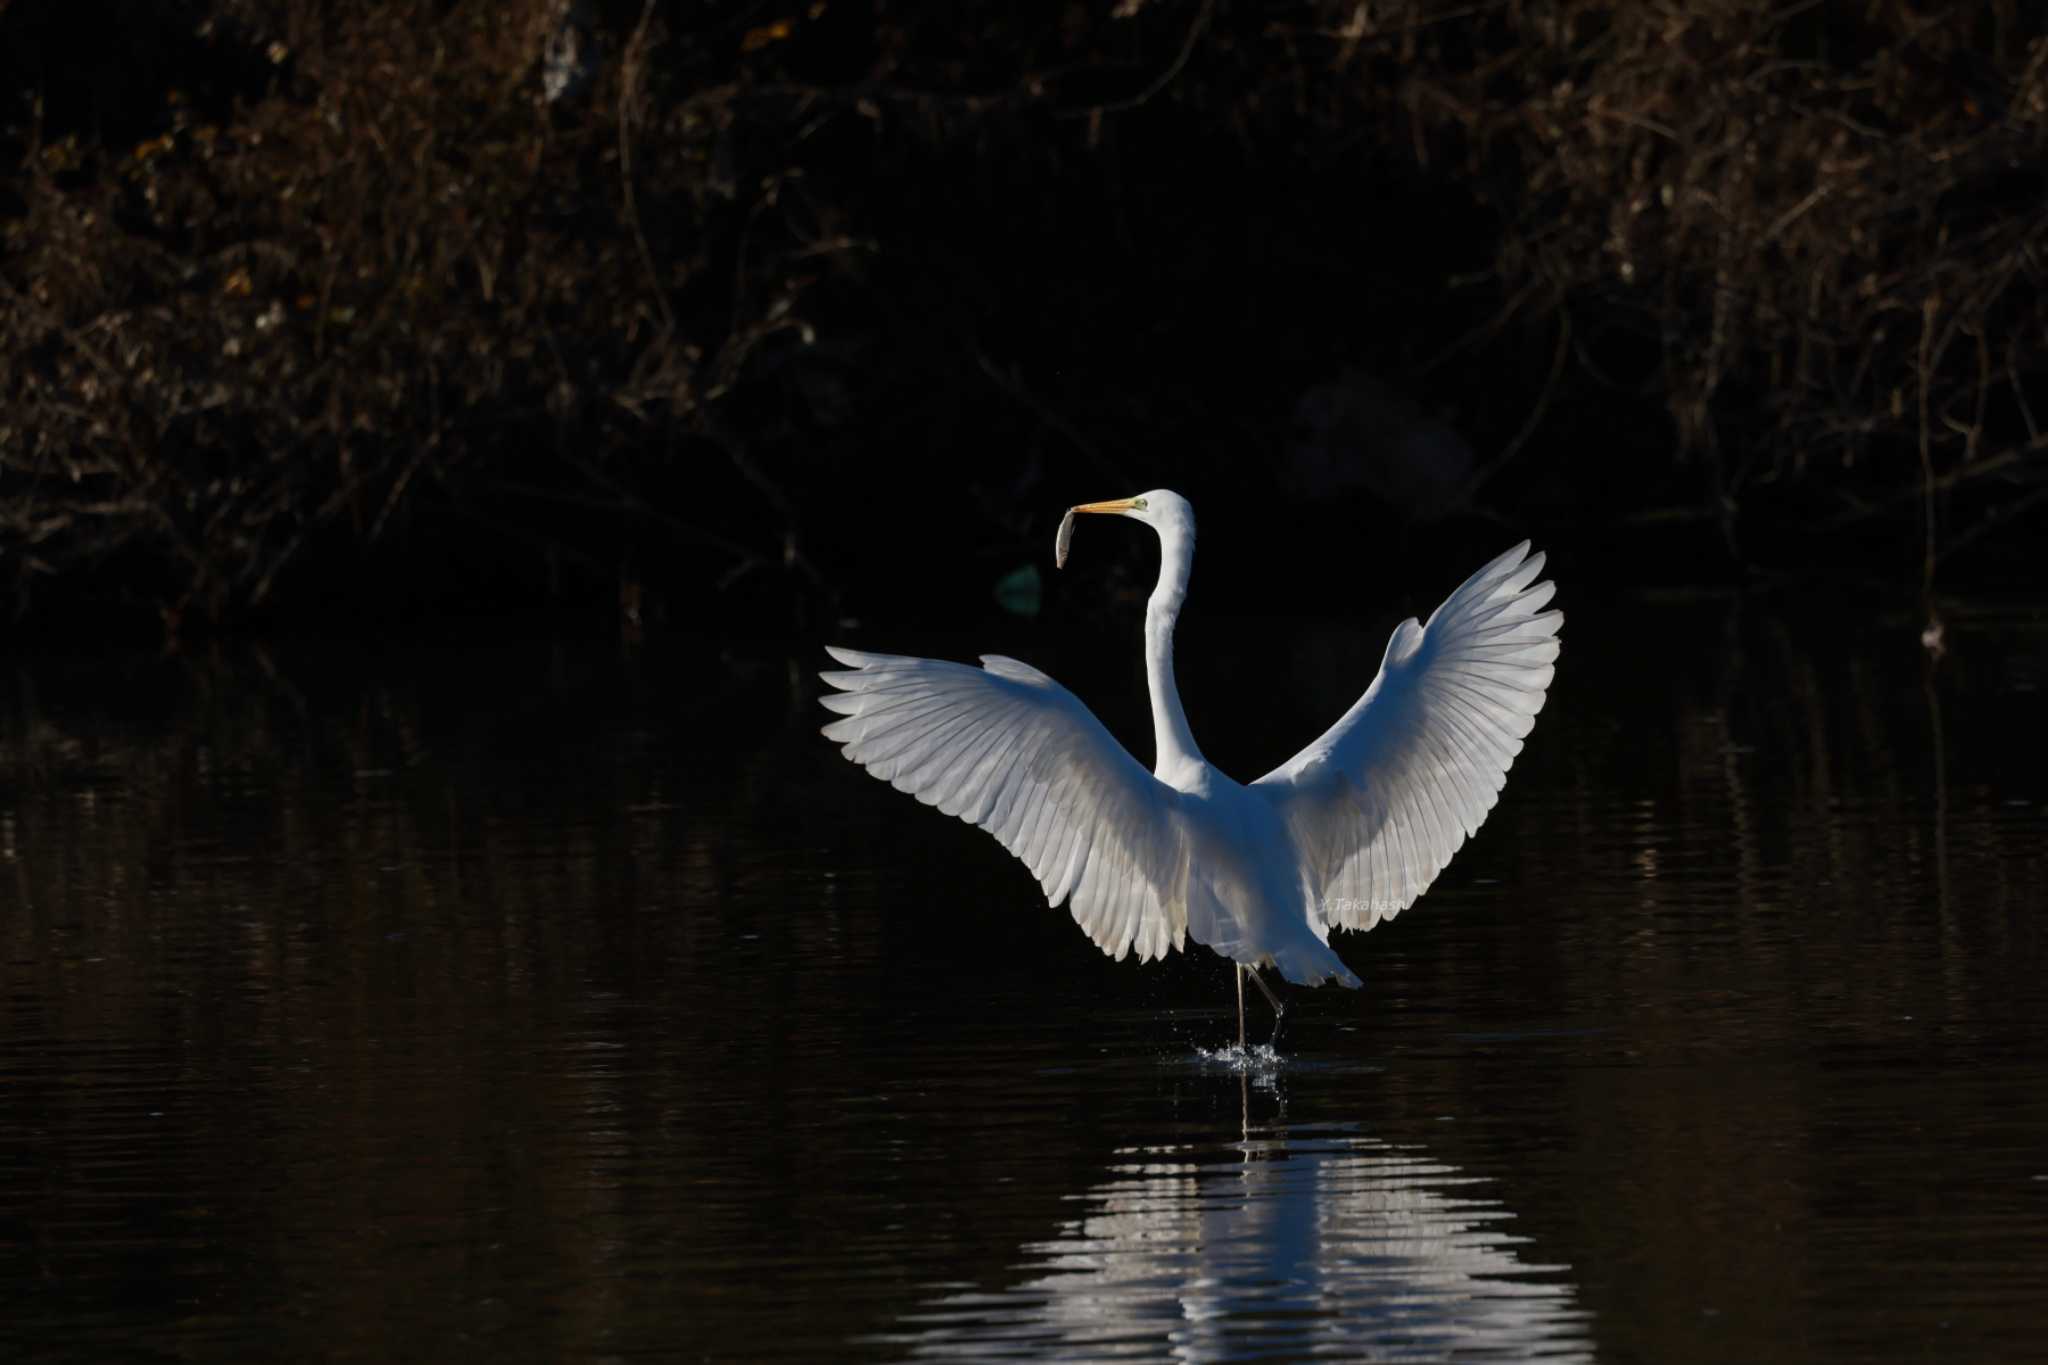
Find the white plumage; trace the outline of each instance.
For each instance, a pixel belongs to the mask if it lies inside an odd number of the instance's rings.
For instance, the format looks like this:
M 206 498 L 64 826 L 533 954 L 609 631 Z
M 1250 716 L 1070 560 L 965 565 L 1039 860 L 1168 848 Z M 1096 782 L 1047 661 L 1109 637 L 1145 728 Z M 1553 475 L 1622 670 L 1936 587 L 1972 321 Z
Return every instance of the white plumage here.
M 1321 898 L 1314 906 L 1329 926 L 1365 930 L 1414 903 L 1493 808 L 1511 766 L 1544 703 L 1560 648 L 1561 612 L 1541 610 L 1556 591 L 1553 582 L 1534 582 L 1545 561 L 1525 540 L 1476 572 L 1419 627 L 1412 617 L 1394 630 L 1379 673 L 1356 704 L 1313 744 L 1251 786 L 1279 808 Z
M 851 671 L 822 674 L 842 692 L 823 695 L 823 705 L 847 717 L 824 728 L 850 758 L 919 800 L 989 831 L 1033 871 L 1053 907 L 1068 901 L 1075 919 L 1096 943 L 1116 959 L 1135 947 L 1142 961 L 1182 945 L 1186 924 L 1183 886 L 1189 859 L 1173 802 L 1156 781 L 1070 692 L 1036 669 L 1004 656 L 983 656 L 984 667 L 831 648 L 828 652 Z
M 1247 787 L 1218 772 L 1196 748 L 1173 683 L 1171 638 L 1191 569 L 1195 522 L 1186 500 L 1160 489 L 1135 498 L 1076 506 L 1063 521 L 1058 549 L 1065 550 L 1074 512 L 1114 513 L 1146 522 L 1160 534 L 1163 566 L 1146 614 L 1146 649 L 1158 761 L 1149 774 L 1071 693 L 1039 670 L 1004 656 L 983 656 L 984 667 L 831 648 L 844 671 L 827 671 L 823 705 L 842 716 L 823 728 L 849 758 L 918 799 L 988 830 L 1031 869 L 1054 907 L 1064 903 L 1091 939 L 1114 957 L 1159 958 L 1190 935 L 1252 972 L 1271 964 L 1297 984 L 1360 983 L 1326 944 L 1330 928 L 1367 929 L 1414 903 L 1492 808 L 1551 683 L 1562 613 L 1545 609 L 1555 585 L 1536 581 L 1544 562 L 1524 541 L 1475 573 L 1421 626 L 1411 618 L 1395 629 L 1379 673 L 1355 705 L 1301 754 Z

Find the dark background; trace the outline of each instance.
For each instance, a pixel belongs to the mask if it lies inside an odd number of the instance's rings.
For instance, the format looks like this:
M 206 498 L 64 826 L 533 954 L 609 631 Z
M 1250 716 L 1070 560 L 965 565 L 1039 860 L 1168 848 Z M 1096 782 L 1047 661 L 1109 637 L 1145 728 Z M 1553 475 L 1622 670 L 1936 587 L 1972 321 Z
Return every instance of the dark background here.
M 1804 9 L 1731 0 L 1697 3 L 997 5 L 331 2 L 14 3 L 0 26 L 0 573 L 18 627 L 143 635 L 446 623 L 546 608 L 589 623 L 783 631 L 995 613 L 998 581 L 1045 560 L 1063 506 L 1170 484 L 1195 501 L 1205 531 L 1196 598 L 1229 611 L 1342 610 L 1391 580 L 1420 607 L 1505 543 L 1535 536 L 1579 585 L 1848 584 L 1880 597 L 2036 586 L 2048 345 L 2038 259 L 2048 218 L 2048 13 L 2011 3 Z M 1097 610 L 1149 582 L 1150 545 L 1092 527 L 1045 604 Z

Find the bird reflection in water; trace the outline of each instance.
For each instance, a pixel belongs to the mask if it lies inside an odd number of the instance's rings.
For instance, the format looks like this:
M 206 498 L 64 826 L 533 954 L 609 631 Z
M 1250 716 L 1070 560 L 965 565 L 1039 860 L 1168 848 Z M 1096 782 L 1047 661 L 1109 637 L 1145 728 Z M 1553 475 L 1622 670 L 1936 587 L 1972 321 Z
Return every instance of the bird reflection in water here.
M 1104 1178 L 1077 1199 L 1083 1210 L 1045 1239 L 1023 1245 L 1007 1288 L 947 1291 L 908 1314 L 882 1341 L 916 1358 L 1039 1357 L 1053 1359 L 1296 1357 L 1318 1355 L 1360 1360 L 1590 1360 L 1589 1323 L 1562 1266 L 1521 1259 L 1528 1240 L 1511 1232 L 1514 1215 L 1490 1190 L 1490 1184 L 1414 1148 L 1362 1135 L 1348 1125 L 1287 1125 L 1281 1075 L 1275 1068 L 1237 1069 L 1243 1130 L 1237 1142 L 1125 1147 L 1115 1153 Z M 1272 1123 L 1251 1123 L 1251 1105 L 1270 1094 L 1277 1111 Z

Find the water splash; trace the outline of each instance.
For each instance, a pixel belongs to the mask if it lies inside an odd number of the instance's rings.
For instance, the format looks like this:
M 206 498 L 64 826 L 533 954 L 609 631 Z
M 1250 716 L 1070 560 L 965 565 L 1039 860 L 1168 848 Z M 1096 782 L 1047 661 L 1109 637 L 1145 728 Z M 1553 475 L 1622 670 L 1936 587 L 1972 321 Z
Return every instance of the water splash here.
M 1236 1072 L 1263 1074 L 1278 1071 L 1287 1063 L 1270 1043 L 1252 1046 L 1229 1045 L 1216 1048 L 1196 1047 L 1196 1054 L 1203 1063 Z

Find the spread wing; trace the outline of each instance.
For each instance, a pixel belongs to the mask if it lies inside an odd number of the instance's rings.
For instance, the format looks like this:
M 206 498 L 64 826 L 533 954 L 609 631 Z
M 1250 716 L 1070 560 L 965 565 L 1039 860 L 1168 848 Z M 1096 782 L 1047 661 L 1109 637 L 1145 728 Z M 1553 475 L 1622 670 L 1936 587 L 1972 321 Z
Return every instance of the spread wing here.
M 1413 904 L 1490 812 L 1543 702 L 1558 653 L 1562 612 L 1541 610 L 1554 594 L 1553 582 L 1535 582 L 1545 560 L 1524 542 L 1484 566 L 1451 595 L 1421 627 L 1411 617 L 1393 632 L 1379 673 L 1362 697 L 1317 741 L 1252 787 L 1271 798 L 1295 837 L 1324 925 L 1366 930 Z
M 1006 656 L 983 656 L 984 667 L 827 647 L 847 669 L 820 674 L 834 688 L 820 702 L 843 717 L 822 727 L 848 758 L 917 799 L 987 830 L 1031 869 L 1054 907 L 1068 900 L 1072 915 L 1098 946 L 1118 960 L 1134 946 L 1145 961 L 1185 943 L 1187 857 L 1177 794 L 1144 769 L 1070 692 L 1042 672 Z

